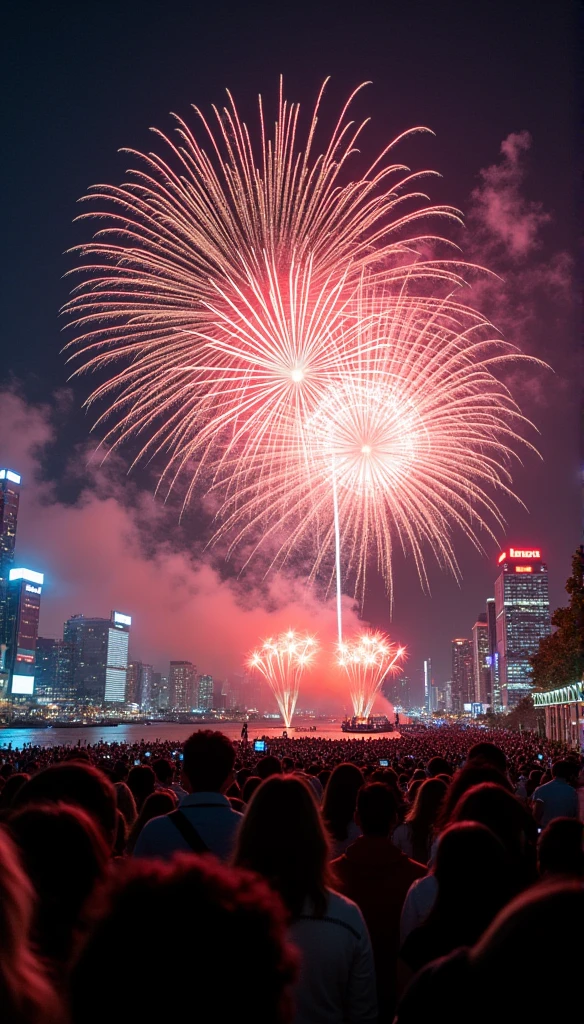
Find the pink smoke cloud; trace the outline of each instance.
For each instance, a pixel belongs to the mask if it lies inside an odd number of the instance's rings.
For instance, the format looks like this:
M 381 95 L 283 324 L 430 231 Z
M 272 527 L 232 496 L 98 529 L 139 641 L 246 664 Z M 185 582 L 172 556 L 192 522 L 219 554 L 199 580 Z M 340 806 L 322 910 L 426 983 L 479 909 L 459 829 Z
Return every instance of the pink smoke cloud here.
M 151 524 L 174 531 L 177 510 L 167 509 L 147 493 L 129 504 L 124 501 L 125 475 L 95 467 L 95 477 L 72 506 L 58 501 L 52 485 L 39 479 L 44 448 L 53 438 L 49 408 L 31 406 L 12 392 L 4 392 L 0 404 L 0 462 L 22 473 L 23 481 L 17 539 L 17 560 L 46 573 L 39 633 L 50 636 L 62 635 L 63 621 L 75 612 L 106 617 L 115 608 L 132 616 L 131 655 L 166 673 L 170 659 L 191 659 L 200 670 L 220 679 L 241 670 L 251 649 L 263 638 L 291 627 L 317 635 L 322 650 L 302 687 L 303 702 L 316 699 L 338 709 L 348 704 L 347 685 L 333 662 L 333 647 L 336 636 L 336 608 L 333 599 L 322 601 L 302 580 L 280 572 L 268 577 L 261 587 L 222 579 L 209 558 L 173 547 L 169 541 L 156 542 L 147 530 Z M 344 625 L 348 632 L 361 626 L 350 598 L 344 599 Z

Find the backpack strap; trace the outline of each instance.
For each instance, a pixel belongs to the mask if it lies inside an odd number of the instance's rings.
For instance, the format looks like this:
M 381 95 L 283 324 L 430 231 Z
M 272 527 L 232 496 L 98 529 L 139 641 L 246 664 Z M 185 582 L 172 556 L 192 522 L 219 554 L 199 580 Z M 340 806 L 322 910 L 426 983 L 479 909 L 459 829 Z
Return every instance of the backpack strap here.
M 202 839 L 197 829 L 191 823 L 185 814 L 180 809 L 170 813 L 167 817 L 177 829 L 187 844 L 194 853 L 201 854 L 210 852 L 209 848 Z

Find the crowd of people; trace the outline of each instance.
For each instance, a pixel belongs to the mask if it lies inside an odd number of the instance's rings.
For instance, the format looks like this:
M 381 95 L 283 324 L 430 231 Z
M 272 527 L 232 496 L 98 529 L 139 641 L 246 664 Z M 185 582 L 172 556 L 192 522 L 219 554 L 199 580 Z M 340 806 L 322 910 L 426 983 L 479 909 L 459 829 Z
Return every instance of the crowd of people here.
M 407 728 L 399 738 L 325 740 L 311 737 L 268 740 L 260 753 L 253 742 L 234 743 L 217 730 L 195 731 L 184 744 L 156 741 L 0 750 L 0 1017 L 9 1024 L 126 1024 L 130 1017 L 149 1024 L 185 1011 L 200 1020 L 231 1021 L 245 1012 L 262 1024 L 415 1024 L 422 1021 L 583 1021 L 578 988 L 579 927 L 584 901 L 584 775 L 582 758 L 534 735 L 449 726 Z

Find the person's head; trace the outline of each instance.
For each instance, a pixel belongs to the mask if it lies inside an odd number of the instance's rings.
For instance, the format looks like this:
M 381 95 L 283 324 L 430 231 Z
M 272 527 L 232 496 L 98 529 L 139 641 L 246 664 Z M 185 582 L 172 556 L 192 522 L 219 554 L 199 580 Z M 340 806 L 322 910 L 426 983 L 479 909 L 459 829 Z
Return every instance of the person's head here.
M 323 915 L 326 905 L 326 891 L 329 880 L 329 847 L 326 833 L 311 788 L 299 776 L 282 776 L 269 777 L 254 793 L 239 831 L 234 863 L 239 866 L 248 868 L 262 875 L 279 894 L 293 917 L 298 916 L 307 901 L 319 917 Z
M 447 784 L 439 778 L 429 778 L 422 783 L 417 790 L 414 801 L 407 815 L 406 820 L 410 826 L 413 843 L 413 858 L 422 863 L 427 863 L 430 855 L 430 848 L 435 828 L 448 788 Z
M 294 769 L 294 760 L 289 756 L 285 756 L 281 759 L 282 771 L 287 774 L 292 773 Z
M 183 770 L 186 781 L 191 792 L 222 792 L 229 787 L 233 779 L 233 771 L 235 760 L 235 751 L 232 743 L 222 732 L 210 730 L 201 730 L 192 734 L 186 741 L 183 748 L 184 757 Z
M 432 920 L 440 919 L 450 929 L 457 931 L 455 942 L 459 945 L 467 945 L 477 940 L 497 912 L 507 901 L 511 893 L 508 876 L 508 858 L 503 844 L 489 828 L 475 821 L 464 821 L 452 825 L 440 836 L 433 871 L 438 884 L 438 892 L 432 915 Z
M 577 778 L 578 772 L 578 767 L 574 760 L 566 758 L 554 762 L 552 769 L 552 775 L 554 779 L 561 779 L 567 781 L 573 781 Z
M 117 805 L 125 820 L 127 827 L 131 827 L 134 823 L 137 817 L 137 809 L 134 797 L 128 785 L 124 782 L 116 782 L 115 786 Z
M 396 798 L 390 787 L 381 782 L 371 782 L 362 786 L 358 792 L 357 797 L 355 819 L 361 829 L 364 836 L 374 838 L 387 838 L 397 821 L 398 809 Z
M 578 984 L 549 984 L 549 978 L 578 979 L 581 968 L 581 943 L 570 939 L 566 927 L 568 922 L 579 923 L 584 915 L 584 887 L 579 880 L 543 883 L 527 890 L 503 908 L 470 951 L 471 987 L 474 992 L 480 992 L 483 1009 L 480 1020 L 485 1022 L 500 1021 L 504 1024 L 520 1021 L 552 1021 L 573 1022 L 582 1020 L 581 993 Z M 493 984 L 493 979 L 508 976 L 511 964 L 515 979 L 533 978 L 534 964 L 541 962 L 541 950 L 546 950 L 545 971 L 540 984 L 536 975 L 532 984 L 517 983 L 505 986 L 504 1001 L 499 986 Z
M 444 758 L 440 756 L 434 756 L 429 761 L 427 765 L 427 774 L 431 779 L 443 774 L 448 776 L 452 776 L 452 770 L 448 761 Z
M 507 760 L 504 751 L 494 743 L 485 741 L 477 743 L 470 748 L 467 755 L 467 765 L 473 764 L 488 765 L 494 768 L 505 776 L 507 769 Z
M 245 804 L 249 803 L 257 788 L 262 784 L 262 780 L 259 776 L 251 775 L 247 779 L 244 785 L 242 793 L 242 798 Z
M 4 780 L 8 779 L 12 775 L 14 771 L 14 767 L 8 760 L 0 768 L 0 778 Z
M 156 777 L 157 782 L 163 785 L 167 785 L 173 781 L 173 767 L 170 761 L 165 758 L 157 758 L 152 764 L 152 768 Z
M 451 823 L 470 821 L 482 824 L 491 830 L 502 842 L 512 862 L 517 863 L 521 860 L 524 854 L 529 826 L 533 824 L 531 817 L 516 797 L 501 786 L 491 783 L 483 783 L 476 786 L 463 795 L 452 813 Z
M 117 830 L 117 812 L 115 791 L 111 782 L 96 768 L 85 762 L 65 761 L 45 768 L 25 783 L 15 796 L 12 806 L 16 809 L 32 804 L 63 803 L 79 807 L 87 812 L 98 824 L 111 851 L 113 847 Z
M 120 759 L 115 762 L 112 772 L 112 780 L 114 783 L 127 781 L 129 770 L 127 762 L 121 759 Z
M 584 851 L 583 847 L 584 833 L 584 823 L 578 819 L 564 817 L 560 817 L 551 821 L 541 833 L 538 840 L 537 847 L 538 868 L 540 876 L 545 877 L 560 875 L 579 877 L 584 876 Z
M 0 810 L 4 810 L 10 807 L 17 794 L 24 784 L 29 780 L 30 776 L 25 773 L 13 773 L 6 781 L 0 793 Z
M 73 968 L 71 980 L 72 1024 L 126 1024 L 133 1020 L 146 1023 L 184 1017 L 186 980 L 176 981 L 176 951 L 178 942 L 184 962 L 196 970 L 198 994 L 213 1007 L 214 1020 L 236 1020 L 241 1016 L 242 996 L 247 990 L 253 992 L 253 1018 L 256 1024 L 289 1024 L 293 1014 L 289 989 L 296 976 L 296 955 L 287 941 L 284 911 L 279 900 L 263 881 L 247 872 L 226 867 L 211 859 L 182 854 L 169 863 L 130 860 L 123 865 L 104 904 L 100 909 L 92 933 Z M 120 968 L 126 981 L 120 985 Z
M 443 829 L 450 821 L 455 807 L 462 796 L 472 788 L 483 783 L 492 783 L 502 787 L 511 793 L 512 787 L 507 777 L 495 768 L 488 765 L 470 764 L 457 771 L 447 792 L 439 817 L 438 826 Z
M 150 794 L 154 792 L 156 781 L 156 777 L 152 768 L 148 765 L 136 765 L 129 771 L 127 784 L 131 791 L 135 801 L 139 813 L 145 801 Z
M 80 924 L 83 909 L 96 886 L 105 876 L 110 852 L 102 833 L 94 819 L 79 807 L 53 804 L 28 805 L 13 813 L 8 823 L 10 832 L 18 847 L 27 873 L 33 884 L 37 897 L 34 932 L 36 941 L 43 955 L 63 961 L 68 957 L 76 929 Z
M 15 1024 L 55 1024 L 63 1019 L 57 997 L 45 974 L 44 968 L 37 956 L 31 940 L 34 912 L 34 889 L 22 866 L 15 843 L 4 828 L 0 826 L 0 1003 L 2 1020 Z
M 142 808 L 132 828 L 127 845 L 127 849 L 129 853 L 133 852 L 137 839 L 147 822 L 154 818 L 170 813 L 176 809 L 178 802 L 176 795 L 172 790 L 160 790 L 150 794 L 143 803 Z
M 277 757 L 270 755 L 266 755 L 257 762 L 255 769 L 255 774 L 263 780 L 278 774 L 282 774 L 282 765 L 280 761 Z
M 334 767 L 325 790 L 323 802 L 323 817 L 332 836 L 338 840 L 346 839 L 349 822 L 353 820 L 356 806 L 357 794 L 364 782 L 363 772 L 353 764 L 347 762 Z

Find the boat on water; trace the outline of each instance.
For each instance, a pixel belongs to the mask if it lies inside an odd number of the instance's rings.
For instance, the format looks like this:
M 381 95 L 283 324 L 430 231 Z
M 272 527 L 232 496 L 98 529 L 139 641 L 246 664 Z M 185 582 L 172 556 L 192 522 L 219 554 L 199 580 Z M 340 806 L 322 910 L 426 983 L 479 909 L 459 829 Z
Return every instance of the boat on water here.
M 394 731 L 394 726 L 385 715 L 375 715 L 377 716 L 347 718 L 342 721 L 341 728 L 344 733 L 362 734 L 374 734 L 385 733 Z

